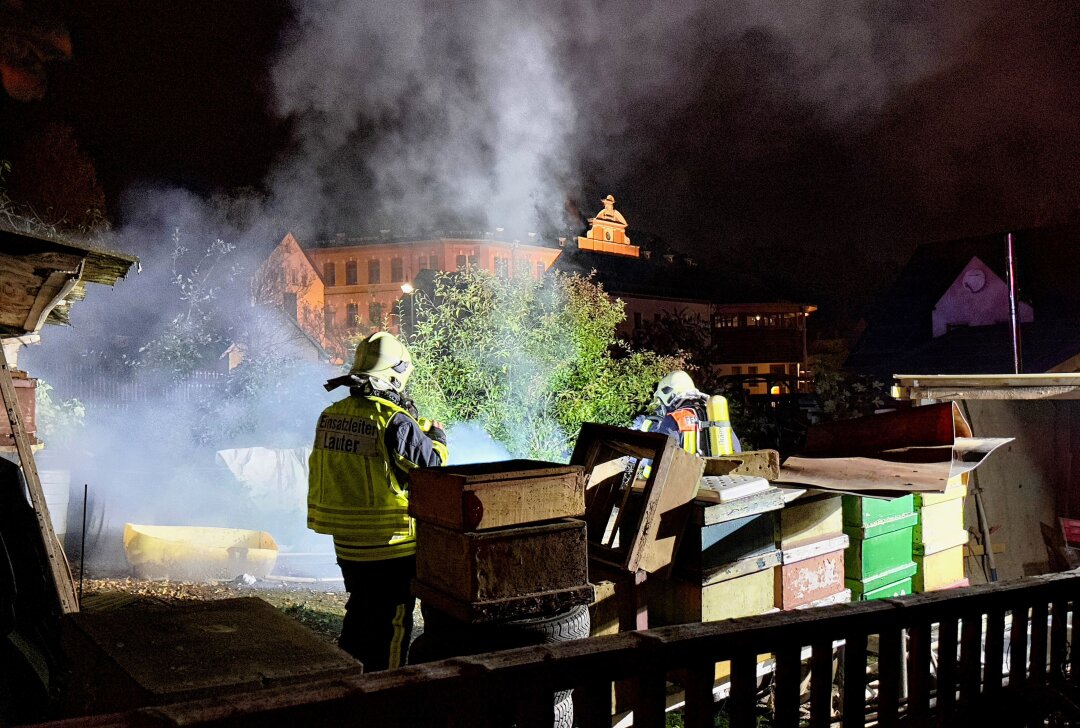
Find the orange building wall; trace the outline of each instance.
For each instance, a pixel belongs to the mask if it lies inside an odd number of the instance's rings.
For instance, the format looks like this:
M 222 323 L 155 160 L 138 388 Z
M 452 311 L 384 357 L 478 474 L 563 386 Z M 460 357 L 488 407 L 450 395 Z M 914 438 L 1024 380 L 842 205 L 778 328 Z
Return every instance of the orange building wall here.
M 403 297 L 401 285 L 414 280 L 421 270 L 420 259 L 425 258 L 425 268 L 449 272 L 457 269 L 457 256 L 476 257 L 476 263 L 481 269 L 494 273 L 496 256 L 526 263 L 534 276 L 537 262 L 543 263 L 545 273 L 562 251 L 542 246 L 486 240 L 452 239 L 437 239 L 311 249 L 307 251 L 314 269 L 322 276 L 326 263 L 335 264 L 336 285 L 324 287 L 324 298 L 333 326 L 344 330 L 350 326 L 347 317 L 348 304 L 356 304 L 361 326 L 381 326 L 381 321 L 372 322 L 369 315 L 371 303 L 381 304 L 383 318 L 389 320 L 391 330 L 397 331 L 399 325 L 393 314 L 396 302 Z M 357 262 L 357 284 L 346 286 L 346 264 L 349 260 Z M 372 259 L 379 261 L 379 283 L 369 283 L 369 263 Z M 400 279 L 395 279 L 392 273 L 392 260 L 400 257 L 402 262 Z M 438 266 L 431 264 L 432 255 L 436 257 Z

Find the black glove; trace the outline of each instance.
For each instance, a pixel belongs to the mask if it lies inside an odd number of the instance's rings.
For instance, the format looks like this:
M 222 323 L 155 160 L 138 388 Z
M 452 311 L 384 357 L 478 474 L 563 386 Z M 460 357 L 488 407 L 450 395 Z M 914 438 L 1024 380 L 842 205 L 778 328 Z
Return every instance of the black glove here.
M 426 433 L 430 439 L 445 446 L 447 443 L 446 432 L 440 427 L 438 425 L 432 424 L 430 428 L 426 432 Z

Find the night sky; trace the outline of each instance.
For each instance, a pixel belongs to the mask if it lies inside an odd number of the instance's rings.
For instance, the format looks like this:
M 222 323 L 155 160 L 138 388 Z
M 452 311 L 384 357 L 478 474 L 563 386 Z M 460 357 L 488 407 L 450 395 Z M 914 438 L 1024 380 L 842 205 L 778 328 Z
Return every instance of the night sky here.
M 870 1 L 621 3 L 577 0 L 545 3 L 349 3 L 336 0 L 139 2 L 97 1 L 60 5 L 73 42 L 73 59 L 52 65 L 46 98 L 26 104 L 0 98 L 0 158 L 14 158 L 27 139 L 49 122 L 67 123 L 95 167 L 117 229 L 144 224 L 146 190 L 187 189 L 199 200 L 250 188 L 264 194 L 263 221 L 247 221 L 250 229 L 294 228 L 308 237 L 340 231 L 504 228 L 575 234 L 611 192 L 638 242 L 656 239 L 707 264 L 746 266 L 791 298 L 820 303 L 827 318 L 850 322 L 919 243 L 1066 221 L 1080 205 L 1080 3 L 1021 0 L 982 3 Z M 140 255 L 151 254 L 157 236 L 143 234 Z

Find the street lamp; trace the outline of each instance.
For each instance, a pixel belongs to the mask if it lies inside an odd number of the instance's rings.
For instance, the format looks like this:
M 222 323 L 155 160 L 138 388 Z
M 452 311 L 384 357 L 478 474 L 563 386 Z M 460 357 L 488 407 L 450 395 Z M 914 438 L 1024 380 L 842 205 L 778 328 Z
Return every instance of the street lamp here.
M 406 297 L 407 295 L 409 300 L 410 320 L 410 336 L 414 335 L 415 331 L 415 306 L 414 299 L 415 289 L 411 283 L 407 282 L 400 286 L 401 290 Z

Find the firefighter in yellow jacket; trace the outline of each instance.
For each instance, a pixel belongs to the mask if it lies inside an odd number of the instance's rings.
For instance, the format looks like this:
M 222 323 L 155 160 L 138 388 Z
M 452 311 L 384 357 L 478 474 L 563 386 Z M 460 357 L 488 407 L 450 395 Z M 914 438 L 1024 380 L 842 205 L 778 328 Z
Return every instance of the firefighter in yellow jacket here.
M 403 391 L 413 368 L 409 351 L 394 335 L 377 331 L 359 344 L 349 374 L 327 381 L 326 390 L 348 385 L 351 395 L 327 407 L 319 417 L 309 463 L 308 528 L 333 537 L 337 559 L 349 594 L 339 645 L 363 663 L 367 672 L 403 666 L 411 639 L 415 601 L 409 585 L 415 574 L 415 528 L 408 514 L 408 476 L 413 468 L 445 465 L 448 456 L 445 433 L 439 425 L 422 419 Z

